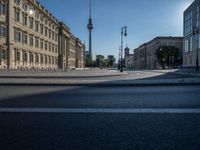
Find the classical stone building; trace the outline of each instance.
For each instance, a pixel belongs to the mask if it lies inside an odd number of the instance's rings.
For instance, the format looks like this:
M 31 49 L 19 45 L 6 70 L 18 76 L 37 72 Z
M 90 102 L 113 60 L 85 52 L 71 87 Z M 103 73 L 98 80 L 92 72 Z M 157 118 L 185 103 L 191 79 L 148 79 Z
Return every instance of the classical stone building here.
M 159 47 L 164 46 L 173 46 L 179 49 L 179 57 L 180 61 L 182 60 L 183 42 L 183 38 L 181 37 L 169 37 L 165 36 L 167 37 L 157 37 L 147 43 L 145 43 L 140 46 L 134 50 L 134 60 L 135 68 L 140 69 L 160 69 L 161 67 L 157 60 L 156 56 L 156 52 Z M 167 66 L 168 68 L 171 66 Z M 173 60 L 168 60 L 171 61 Z
M 80 39 L 77 38 L 76 41 L 76 62 L 75 67 L 78 68 L 83 68 L 84 66 L 84 54 L 85 46 L 81 43 Z
M 130 54 L 130 50 L 127 46 L 124 51 L 125 53 L 124 57 L 125 55 L 125 68 L 133 68 L 134 66 L 134 54 Z
M 0 60 L 0 68 L 19 69 L 58 69 L 71 69 L 75 68 L 76 44 L 77 38 L 72 34 L 67 26 L 60 22 L 46 9 L 36 0 L 0 0 Z M 80 41 L 79 39 L 79 44 L 84 47 Z
M 184 44 L 183 59 L 183 67 L 188 68 L 192 68 L 192 69 L 196 68 L 197 58 L 197 53 L 198 55 L 199 61 L 200 59 L 200 21 L 200 0 L 195 0 L 184 12 L 184 39 L 183 46 Z M 198 29 L 198 34 L 195 34 L 194 36 L 193 31 L 194 27 Z M 200 65 L 200 60 L 199 62 L 199 67 Z M 197 52 L 198 49 L 198 54 Z

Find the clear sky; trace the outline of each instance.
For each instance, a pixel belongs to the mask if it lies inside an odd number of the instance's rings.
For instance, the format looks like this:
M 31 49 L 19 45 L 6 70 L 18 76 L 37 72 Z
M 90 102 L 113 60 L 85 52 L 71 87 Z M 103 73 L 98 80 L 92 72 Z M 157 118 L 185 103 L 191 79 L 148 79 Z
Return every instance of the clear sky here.
M 124 41 L 124 46 L 127 44 L 131 51 L 136 48 L 140 45 L 152 39 L 157 36 L 183 36 L 183 12 L 194 0 L 92 0 L 92 14 L 94 27 L 93 34 L 93 55 L 101 54 L 106 55 L 113 54 L 117 59 L 119 54 L 120 38 L 121 27 L 125 25 L 128 26 L 128 37 Z M 86 49 L 88 49 L 88 32 L 87 27 L 89 11 L 89 0 L 39 0 L 49 11 L 61 21 L 65 22 L 75 36 L 79 37 L 86 45 Z

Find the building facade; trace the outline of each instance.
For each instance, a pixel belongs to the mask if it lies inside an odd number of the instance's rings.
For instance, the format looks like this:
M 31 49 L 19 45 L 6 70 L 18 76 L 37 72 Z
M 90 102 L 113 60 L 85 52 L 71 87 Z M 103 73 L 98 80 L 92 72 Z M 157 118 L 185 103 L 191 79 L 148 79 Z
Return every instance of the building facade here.
M 0 68 L 17 69 L 70 69 L 76 65 L 69 68 L 68 64 L 74 56 L 76 54 L 68 55 L 70 50 L 70 42 L 72 37 L 69 28 L 65 25 L 61 23 L 46 9 L 36 0 L 0 0 L 0 33 L 1 31 L 0 40 Z M 66 41 L 62 41 L 63 35 L 68 38 Z
M 145 43 L 140 46 L 134 50 L 134 60 L 135 68 L 140 69 L 161 69 L 162 66 L 158 63 L 156 56 L 156 52 L 159 47 L 164 46 L 173 46 L 179 49 L 179 58 L 180 62 L 182 60 L 183 42 L 183 38 L 181 37 L 157 37 L 147 43 Z M 169 68 L 174 65 L 171 64 L 171 66 L 166 66 Z M 172 60 L 168 60 L 171 61 L 172 63 Z M 176 67 L 178 66 L 173 66 Z
M 145 51 L 146 47 L 145 49 L 145 44 L 140 45 L 138 48 L 137 47 L 134 51 L 134 67 L 137 69 L 145 69 L 145 59 L 146 61 L 145 56 Z
M 183 46 L 184 44 L 183 59 L 183 67 L 188 68 L 194 68 L 196 67 L 197 57 L 197 53 L 198 55 L 199 53 L 198 58 L 200 58 L 200 49 L 199 51 L 200 45 L 200 34 L 199 36 L 200 30 L 199 31 L 200 25 L 200 0 L 195 0 L 184 12 L 184 39 Z M 198 34 L 193 35 L 194 27 L 198 29 Z M 199 61 L 199 65 L 200 67 L 200 63 Z M 198 49 L 198 53 L 197 51 Z

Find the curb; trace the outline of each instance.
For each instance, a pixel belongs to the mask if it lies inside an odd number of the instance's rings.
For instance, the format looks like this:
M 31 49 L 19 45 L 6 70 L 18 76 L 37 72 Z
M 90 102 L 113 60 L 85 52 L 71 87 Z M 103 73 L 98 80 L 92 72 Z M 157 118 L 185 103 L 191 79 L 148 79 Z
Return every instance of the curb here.
M 128 75 L 128 73 L 120 73 L 122 74 L 117 73 L 119 74 L 115 74 L 101 75 L 96 75 L 80 76 L 72 76 L 74 75 L 66 76 L 62 75 L 58 76 L 60 75 L 56 76 L 44 76 L 46 75 L 36 76 L 32 75 L 28 76 L 23 75 L 19 76 L 21 75 L 17 76 L 13 75 L 13 76 L 11 75 L 7 76 L 5 75 L 1 76 L 0 74 L 0 79 L 7 79 L 11 78 L 14 79 L 12 78 L 21 79 L 35 78 L 38 79 L 36 78 L 40 79 L 38 78 L 45 79 L 52 79 L 50 78 L 55 79 L 55 78 L 60 79 L 75 78 L 95 78 L 108 77 L 112 77 L 121 76 Z

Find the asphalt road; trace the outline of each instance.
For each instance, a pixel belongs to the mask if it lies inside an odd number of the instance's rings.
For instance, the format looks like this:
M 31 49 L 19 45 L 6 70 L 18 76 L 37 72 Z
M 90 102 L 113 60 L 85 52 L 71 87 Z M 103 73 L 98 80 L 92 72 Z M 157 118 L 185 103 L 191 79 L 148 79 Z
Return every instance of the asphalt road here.
M 0 144 L 1 150 L 21 150 L 25 149 L 32 150 L 57 149 L 61 150 L 65 149 L 70 150 L 100 150 L 105 149 L 120 150 L 124 149 L 155 150 L 160 150 L 164 149 L 171 150 L 200 150 L 200 86 L 163 86 L 117 87 L 91 87 L 39 86 L 0 86 Z
M 48 149 L 53 150 L 108 150 L 124 150 L 128 149 L 145 150 L 200 150 L 200 85 L 180 86 L 152 86 L 115 86 L 111 87 L 95 86 L 6 86 L 0 86 L 0 150 L 44 150 Z M 120 80 L 128 82 L 132 80 L 142 80 L 146 81 L 153 80 L 163 80 L 192 78 L 184 75 L 166 74 L 154 73 L 150 72 L 134 71 L 125 76 L 116 77 L 96 77 L 72 78 L 72 80 L 99 80 L 103 79 L 114 82 Z
M 194 86 L 150 86 L 128 87 L 85 87 L 51 86 L 0 86 L 1 95 L 0 98 L 0 107 L 8 107 L 13 108 L 17 107 L 22 108 L 70 108 L 200 108 L 200 85 Z

